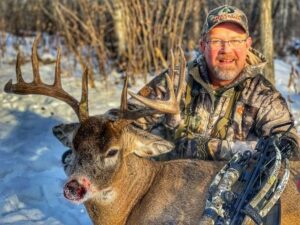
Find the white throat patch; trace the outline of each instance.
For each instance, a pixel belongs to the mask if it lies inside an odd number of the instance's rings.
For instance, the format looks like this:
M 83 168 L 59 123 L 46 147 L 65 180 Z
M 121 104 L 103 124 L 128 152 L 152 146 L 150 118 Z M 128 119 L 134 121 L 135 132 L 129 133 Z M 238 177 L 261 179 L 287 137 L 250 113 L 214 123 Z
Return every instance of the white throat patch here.
M 100 191 L 99 196 L 101 202 L 105 204 L 108 204 L 112 202 L 116 199 L 117 195 L 117 192 L 114 191 L 112 187 L 107 187 L 109 188 L 106 188 Z

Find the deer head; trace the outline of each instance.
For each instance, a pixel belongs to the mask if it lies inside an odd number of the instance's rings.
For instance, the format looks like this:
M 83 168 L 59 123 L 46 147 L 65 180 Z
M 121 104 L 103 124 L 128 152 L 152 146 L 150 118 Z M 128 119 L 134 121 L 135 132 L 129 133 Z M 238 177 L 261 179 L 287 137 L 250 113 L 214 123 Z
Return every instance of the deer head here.
M 79 123 L 63 124 L 57 126 L 53 128 L 53 133 L 63 144 L 71 149 L 69 157 L 70 161 L 65 168 L 66 174 L 70 177 L 64 187 L 64 194 L 67 199 L 77 203 L 81 203 L 91 198 L 100 191 L 108 188 L 114 181 L 116 176 L 125 163 L 128 158 L 133 155 L 140 157 L 153 157 L 167 152 L 174 148 L 172 144 L 159 137 L 134 127 L 131 123 L 135 119 L 155 113 L 160 113 L 179 114 L 179 109 L 178 103 L 182 93 L 182 85 L 185 73 L 184 72 L 185 61 L 183 59 L 178 91 L 176 94 L 173 88 L 174 70 L 174 59 L 170 71 L 170 76 L 166 76 L 169 93 L 169 100 L 165 101 L 160 101 L 148 99 L 142 96 L 129 92 L 132 97 L 143 103 L 150 108 L 136 111 L 129 111 L 127 108 L 127 78 L 126 78 L 122 94 L 120 110 L 111 111 L 107 114 L 96 116 L 89 116 L 88 111 L 88 99 L 87 70 L 83 73 L 82 84 L 82 96 L 80 102 L 64 91 L 61 85 L 60 62 L 60 50 L 58 50 L 55 73 L 54 85 L 48 85 L 42 82 L 40 77 L 37 51 L 37 47 L 39 40 L 39 35 L 33 44 L 32 53 L 32 63 L 34 79 L 31 83 L 26 83 L 22 77 L 18 54 L 16 69 L 17 83 L 13 85 L 11 80 L 5 85 L 5 91 L 9 93 L 22 94 L 37 94 L 44 95 L 56 98 L 65 102 L 72 107 L 79 119 Z
M 72 148 L 71 161 L 65 170 L 70 179 L 64 187 L 64 194 L 66 198 L 76 203 L 80 203 L 85 201 L 102 191 L 110 188 L 123 165 L 128 159 L 133 154 L 139 157 L 153 157 L 167 152 L 174 148 L 172 144 L 159 137 L 138 129 L 131 125 L 128 120 L 120 119 L 113 121 L 106 115 L 102 115 L 89 118 L 80 125 L 75 132 L 74 138 L 67 142 L 72 144 Z M 66 126 L 62 125 L 54 128 L 54 135 L 61 134 Z M 71 137 L 74 135 L 67 135 Z

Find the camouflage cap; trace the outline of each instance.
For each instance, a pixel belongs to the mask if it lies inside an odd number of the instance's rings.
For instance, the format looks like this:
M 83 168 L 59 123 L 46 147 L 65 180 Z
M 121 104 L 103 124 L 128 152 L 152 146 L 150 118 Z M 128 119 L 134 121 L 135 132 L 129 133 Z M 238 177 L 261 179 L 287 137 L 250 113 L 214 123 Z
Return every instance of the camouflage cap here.
M 203 27 L 201 35 L 202 37 L 206 35 L 211 29 L 220 24 L 226 22 L 230 22 L 235 23 L 241 26 L 249 36 L 248 25 L 248 21 L 246 16 L 244 12 L 234 6 L 224 5 L 211 10 L 208 14 L 206 20 Z

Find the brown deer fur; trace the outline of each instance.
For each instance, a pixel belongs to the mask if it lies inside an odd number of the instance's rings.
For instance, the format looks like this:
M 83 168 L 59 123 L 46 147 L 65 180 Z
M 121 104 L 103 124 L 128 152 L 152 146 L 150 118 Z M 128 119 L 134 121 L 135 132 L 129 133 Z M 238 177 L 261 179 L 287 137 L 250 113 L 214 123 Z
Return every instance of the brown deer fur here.
M 114 121 L 105 116 L 91 117 L 79 125 L 73 125 L 75 134 L 71 135 L 64 132 L 71 129 L 66 125 L 61 125 L 54 128 L 54 134 L 66 144 L 64 137 L 74 138 L 72 144 L 73 149 L 71 165 L 65 171 L 70 177 L 64 191 L 68 191 L 68 183 L 75 180 L 86 189 L 86 194 L 75 200 L 71 197 L 66 194 L 71 201 L 78 203 L 84 203 L 94 224 L 100 225 L 137 224 L 141 225 L 176 224 L 198 224 L 203 211 L 208 186 L 214 176 L 224 164 L 224 162 L 218 162 L 194 160 L 180 160 L 165 162 L 157 162 L 146 158 L 159 155 L 171 150 L 173 145 L 162 139 L 132 126 L 128 121 L 121 119 Z M 300 193 L 296 186 L 296 182 L 300 177 L 300 162 L 291 162 L 292 173 L 288 186 L 282 196 L 282 225 L 295 224 L 300 224 Z M 112 156 L 107 155 L 111 151 L 118 151 Z M 88 179 L 88 185 L 85 184 Z

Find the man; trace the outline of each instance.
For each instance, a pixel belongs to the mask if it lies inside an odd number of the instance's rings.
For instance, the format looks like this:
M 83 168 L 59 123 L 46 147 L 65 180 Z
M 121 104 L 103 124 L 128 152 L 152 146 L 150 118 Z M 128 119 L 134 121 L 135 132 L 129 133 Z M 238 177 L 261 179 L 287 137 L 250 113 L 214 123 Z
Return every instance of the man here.
M 225 5 L 210 11 L 206 19 L 201 35 L 200 46 L 201 54 L 193 61 L 188 64 L 188 72 L 186 89 L 181 102 L 181 120 L 179 125 L 168 124 L 164 115 L 159 115 L 144 118 L 136 124 L 175 142 L 176 148 L 168 157 L 172 159 L 177 158 L 193 158 L 215 160 L 228 160 L 238 151 L 253 150 L 258 140 L 262 137 L 269 136 L 271 129 L 276 127 L 273 132 L 278 133 L 286 131 L 289 126 L 285 124 L 294 121 L 283 97 L 262 74 L 262 70 L 266 62 L 265 58 L 258 52 L 251 47 L 252 39 L 249 35 L 247 17 L 242 11 L 232 6 Z M 165 82 L 166 71 L 153 80 L 141 90 L 140 94 L 152 98 L 164 99 L 166 95 Z M 294 127 L 282 141 L 281 145 L 293 149 L 292 153 L 294 158 L 299 157 L 299 138 Z M 139 107 L 134 100 L 130 100 L 133 108 Z

